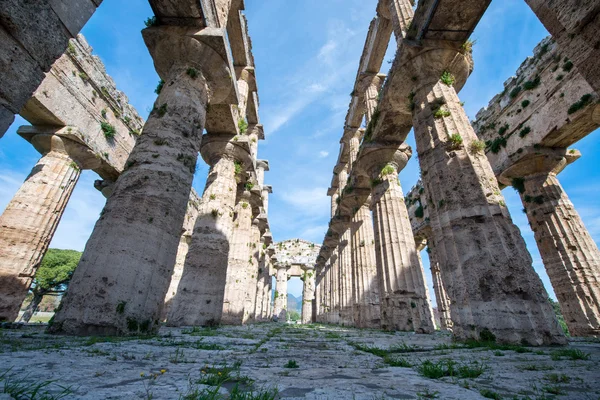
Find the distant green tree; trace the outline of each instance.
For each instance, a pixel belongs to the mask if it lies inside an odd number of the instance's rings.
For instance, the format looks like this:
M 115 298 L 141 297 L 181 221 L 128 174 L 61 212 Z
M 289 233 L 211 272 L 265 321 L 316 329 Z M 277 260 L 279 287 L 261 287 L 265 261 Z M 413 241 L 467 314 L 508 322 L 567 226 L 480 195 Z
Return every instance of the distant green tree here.
M 287 315 L 289 320 L 293 321 L 297 321 L 301 318 L 299 313 L 296 311 L 289 311 L 288 309 Z
M 45 295 L 52 294 L 60 294 L 65 292 L 72 277 L 74 271 L 78 264 L 81 257 L 82 253 L 77 251 L 71 250 L 49 249 L 42 260 L 34 278 L 31 289 L 32 293 L 32 300 L 25 310 L 21 320 L 23 322 L 28 322 L 37 310 L 40 303 Z
M 569 330 L 561 311 L 559 303 L 550 298 L 549 299 L 549 300 L 552 305 L 558 320 L 558 321 L 566 336 L 570 336 Z

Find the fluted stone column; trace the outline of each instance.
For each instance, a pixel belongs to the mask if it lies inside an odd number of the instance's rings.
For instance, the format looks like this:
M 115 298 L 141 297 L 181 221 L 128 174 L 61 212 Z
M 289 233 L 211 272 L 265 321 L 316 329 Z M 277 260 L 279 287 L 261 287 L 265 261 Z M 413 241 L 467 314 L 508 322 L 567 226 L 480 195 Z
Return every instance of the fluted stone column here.
M 287 272 L 290 266 L 283 264 L 277 264 L 276 267 L 277 274 L 276 277 L 276 288 L 274 304 L 274 308 L 273 315 L 277 318 L 279 322 L 286 322 L 287 312 L 287 288 L 288 276 Z
M 596 0 L 581 1 L 577 0 L 525 0 L 558 44 L 561 50 L 572 62 L 577 67 L 577 72 L 581 73 L 596 92 L 600 94 L 600 46 L 598 42 L 598 27 L 600 23 L 600 1 Z
M 177 292 L 182 276 L 185 264 L 185 260 L 189 249 L 192 238 L 191 234 L 185 232 L 181 237 L 177 253 L 176 261 L 171 279 L 170 284 L 165 297 L 165 305 L 162 311 L 161 317 L 161 321 L 165 320 L 171 309 L 174 297 L 176 296 Z
M 243 323 L 253 322 L 256 318 L 255 310 L 256 308 L 257 284 L 259 277 L 261 254 L 262 249 L 260 245 L 260 240 L 261 234 L 259 225 L 260 225 L 259 220 L 255 218 L 252 222 L 248 246 L 250 255 L 248 262 L 248 266 L 246 270 L 246 274 L 247 286 L 245 290 L 246 297 L 244 307 L 244 318 Z
M 324 266 L 317 265 L 315 269 L 315 299 L 314 301 L 315 305 L 313 311 L 313 322 L 318 323 L 322 322 L 324 312 L 323 308 L 324 306 L 323 302 L 324 286 Z
M 330 285 L 330 269 L 329 262 L 327 262 L 323 268 L 323 279 L 320 285 L 321 287 L 321 309 L 323 310 L 321 314 L 321 321 L 318 322 L 329 323 L 329 313 L 330 301 L 329 297 Z
M 268 285 L 269 273 L 267 266 L 267 256 L 265 251 L 266 247 L 264 244 L 264 236 L 261 240 L 261 245 L 259 248 L 258 271 L 257 276 L 255 302 L 255 310 L 254 314 L 257 321 L 264 321 L 265 317 L 263 313 L 267 303 L 264 303 L 265 297 L 265 289 Z
M 381 323 L 379 292 L 379 285 L 377 273 L 377 266 L 375 256 L 375 246 L 373 226 L 373 221 L 369 205 L 368 203 L 361 206 L 353 218 L 351 228 L 352 246 L 353 285 L 354 301 L 354 322 L 356 327 L 363 328 L 379 328 Z
M 144 127 L 144 135 L 139 137 L 128 159 L 128 167 L 121 175 L 88 242 L 80 263 L 73 276 L 61 310 L 56 314 L 52 331 L 73 334 L 100 334 L 104 335 L 152 333 L 158 330 L 161 313 L 174 266 L 199 148 L 201 135 L 205 124 L 209 88 L 201 67 L 218 68 L 208 64 L 210 60 L 194 60 L 194 55 L 203 54 L 204 45 L 192 37 L 181 34 L 181 30 L 164 26 L 144 29 L 144 38 L 154 58 L 160 77 L 166 82 Z M 193 77 L 186 72 L 193 67 L 198 71 Z M 217 98 L 218 92 L 211 91 L 212 98 Z M 164 63 L 162 57 L 169 58 L 169 62 Z
M 437 308 L 440 319 L 441 329 L 446 330 L 452 330 L 452 321 L 450 311 L 450 300 L 446 292 L 444 287 L 439 264 L 436 253 L 435 247 L 431 239 L 427 241 L 427 246 L 430 262 L 430 268 L 432 276 L 434 290 L 436 297 Z
M 234 227 L 231 239 L 224 298 L 223 303 L 223 314 L 221 320 L 222 324 L 228 324 L 237 325 L 242 324 L 244 320 L 247 290 L 250 284 L 248 271 L 254 267 L 250 249 L 251 240 L 252 216 L 252 208 L 250 204 L 250 192 L 245 190 L 242 186 L 239 201 L 234 210 L 236 217 L 234 221 Z
M 341 315 L 340 288 L 340 283 L 342 255 L 338 246 L 334 252 L 332 256 L 332 264 L 331 285 L 331 324 L 338 324 L 342 322 Z
M 486 155 L 472 150 L 471 144 L 477 139 L 454 88 L 439 81 L 414 90 L 413 122 L 423 181 L 428 201 L 433 237 L 445 287 L 452 301 L 451 310 L 455 336 L 460 339 L 479 339 L 482 332 L 489 330 L 502 342 L 541 344 L 566 343 L 561 332 L 540 279 L 532 268 L 532 261 L 517 227 L 513 224 Z
M 265 268 L 267 276 L 266 285 L 264 289 L 263 300 L 263 316 L 266 320 L 270 320 L 273 314 L 272 291 L 272 277 L 270 273 L 273 263 L 273 258 L 272 258 L 275 254 L 275 249 L 272 245 L 267 248 L 267 255 L 265 258 L 266 264 Z
M 231 137 L 205 135 L 202 142 L 201 153 L 205 161 L 211 166 L 204 190 L 201 210 L 194 227 L 194 231 L 187 255 L 181 280 L 170 312 L 167 316 L 167 325 L 172 326 L 191 326 L 220 324 L 222 316 L 229 256 L 231 249 L 230 243 L 233 229 L 233 213 L 236 200 L 236 157 L 240 157 L 237 146 L 230 141 Z
M 313 303 L 315 300 L 315 271 L 314 267 L 310 267 L 306 266 L 304 269 L 303 299 L 302 304 L 302 313 L 301 320 L 302 324 L 310 324 L 313 319 Z
M 399 43 L 404 39 L 414 17 L 413 4 L 414 6 L 414 0 L 388 0 L 390 5 L 390 11 L 393 28 L 397 44 Z
M 405 166 L 410 154 L 410 149 L 396 152 L 393 162 L 387 165 L 375 179 L 372 191 L 372 202 L 376 256 L 379 280 L 381 319 L 382 328 L 390 330 L 413 331 L 427 333 L 434 331 L 434 327 L 423 271 L 416 251 L 410 222 L 398 176 L 399 170 Z
M 506 183 L 510 183 L 506 177 L 511 176 L 522 183 L 519 191 L 545 267 L 560 305 L 562 313 L 572 336 L 600 336 L 600 251 L 585 226 L 559 181 L 557 175 L 567 164 L 567 157 L 572 157 L 572 153 L 567 155 L 565 150 L 547 149 L 537 148 L 532 155 L 518 162 L 502 175 Z
M 55 232 L 80 175 L 80 167 L 71 156 L 69 147 L 79 147 L 75 142 L 52 135 L 37 135 L 32 141 L 36 147 L 43 155 L 8 205 L 0 218 L 0 321 L 14 321 L 18 315 L 21 305 L 27 294 L 34 276 Z
M 340 250 L 340 301 L 341 325 L 354 326 L 354 321 L 353 302 L 354 304 L 353 292 L 352 251 L 351 234 L 350 229 L 346 229 L 341 239 Z
M 382 85 L 386 75 L 379 75 L 367 74 L 363 79 L 362 85 L 365 87 L 365 93 L 364 97 L 365 107 L 365 116 L 366 122 L 368 125 L 374 115 L 378 105 L 379 99 L 379 91 Z

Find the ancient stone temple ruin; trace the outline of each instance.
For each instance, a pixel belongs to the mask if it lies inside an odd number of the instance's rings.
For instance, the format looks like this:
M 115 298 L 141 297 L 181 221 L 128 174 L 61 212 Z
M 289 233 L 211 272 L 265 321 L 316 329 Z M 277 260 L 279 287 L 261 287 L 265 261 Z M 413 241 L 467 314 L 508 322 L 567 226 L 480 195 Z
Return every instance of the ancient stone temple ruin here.
M 270 162 L 259 158 L 259 143 L 266 135 L 259 117 L 258 85 L 243 0 L 149 1 L 155 14 L 141 33 L 161 80 L 151 114 L 144 120 L 114 83 L 80 31 L 102 0 L 48 1 L 6 0 L 0 6 L 0 132 L 2 136 L 18 113 L 31 124 L 17 130 L 42 156 L 0 218 L 0 320 L 14 322 L 82 171 L 91 169 L 101 177 L 95 184 L 107 200 L 49 331 L 60 335 L 135 335 L 156 333 L 162 327 L 241 325 L 286 319 L 288 278 L 303 278 L 302 322 L 430 334 L 437 329 L 420 251 L 427 248 L 440 326 L 458 340 L 492 338 L 503 343 L 538 345 L 567 343 L 520 232 L 509 213 L 501 189 L 511 186 L 518 191 L 571 336 L 600 335 L 600 251 L 561 185 L 558 174 L 583 155 L 571 147 L 600 126 L 598 49 L 599 1 L 526 1 L 550 33 L 473 122 L 468 119 L 458 94 L 474 69 L 470 36 L 491 2 L 487 0 L 379 1 L 366 38 L 341 135 L 339 153 L 327 195 L 331 197 L 331 220 L 321 246 L 297 238 L 274 243 L 268 217 L 270 186 L 265 182 Z M 398 176 L 413 156 L 419 158 L 420 182 L 405 196 Z M 199 156 L 210 168 L 202 195 L 191 188 Z M 381 68 L 391 40 L 397 47 L 388 73 Z M 411 150 L 405 140 L 413 129 L 417 147 Z
M 271 128 L 261 125 L 256 67 L 243 0 L 148 0 L 154 13 L 141 34 L 159 76 L 158 96 L 145 121 L 112 79 L 80 31 L 103 0 L 1 0 L 0 5 L 0 138 L 19 115 L 30 124 L 16 130 L 41 156 L 0 217 L 0 319 L 3 328 L 23 328 L 18 315 L 83 170 L 93 170 L 99 177 L 94 186 L 107 200 L 45 337 L 62 349 L 75 336 L 127 336 L 149 341 L 133 349 L 149 355 L 161 347 L 183 344 L 197 351 L 225 351 L 224 343 L 182 340 L 183 335 L 236 338 L 236 351 L 226 356 L 253 359 L 252 370 L 271 369 L 268 342 L 282 332 L 304 336 L 303 328 L 284 326 L 288 319 L 288 280 L 299 277 L 302 282 L 301 324 L 318 332 L 286 345 L 310 359 L 329 352 L 301 379 L 334 381 L 348 379 L 340 373 L 324 376 L 319 369 L 334 364 L 337 370 L 358 359 L 357 375 L 365 388 L 379 388 L 380 377 L 362 372 L 363 363 L 375 370 L 383 367 L 363 357 L 370 352 L 387 366 L 409 368 L 421 359 L 389 359 L 392 354 L 454 349 L 463 342 L 496 350 L 526 352 L 522 346 L 569 345 L 521 233 L 508 210 L 502 189 L 517 191 L 569 333 L 579 343 L 600 336 L 600 250 L 562 185 L 560 172 L 582 157 L 593 156 L 571 147 L 600 127 L 600 0 L 524 0 L 550 33 L 471 122 L 458 95 L 475 68 L 472 35 L 492 0 L 378 0 L 370 26 L 361 27 L 367 35 L 354 82 L 347 82 L 352 96 L 345 119 L 339 127 L 339 152 L 328 189 L 328 225 L 321 245 L 298 238 L 275 241 L 269 220 L 270 166 L 259 147 Z M 413 157 L 418 158 L 420 181 L 405 193 L 398 176 Z M 202 194 L 191 188 L 198 163 L 209 166 Z M 474 398 L 463 384 L 447 390 L 448 398 Z M 587 360 L 585 354 L 568 350 L 551 359 Z M 104 385 L 89 389 L 90 397 L 109 396 Z M 1 346 L 32 338 L 25 334 L 4 340 Z M 435 311 L 426 276 L 426 266 L 431 272 Z M 384 70 L 384 57 L 390 46 L 395 54 Z M 285 398 L 306 394 L 293 385 Z M 587 380 L 598 365 L 580 369 Z M 406 144 L 409 132 L 414 131 L 415 149 Z M 439 358 L 436 365 L 451 369 L 454 364 Z M 176 354 L 170 364 L 192 362 Z M 426 249 L 430 265 L 424 264 L 420 253 Z M 154 381 L 168 369 L 152 373 Z M 297 368 L 290 358 L 284 368 Z M 537 364 L 519 370 L 537 371 Z M 374 335 L 368 346 L 363 335 Z M 390 342 L 387 351 L 376 346 Z

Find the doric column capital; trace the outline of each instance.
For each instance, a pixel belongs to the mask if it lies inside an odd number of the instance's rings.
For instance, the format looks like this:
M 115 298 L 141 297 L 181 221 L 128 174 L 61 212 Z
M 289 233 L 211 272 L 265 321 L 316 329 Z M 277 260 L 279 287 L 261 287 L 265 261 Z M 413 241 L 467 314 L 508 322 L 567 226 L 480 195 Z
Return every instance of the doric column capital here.
M 357 174 L 363 176 L 373 179 L 378 178 L 381 173 L 383 168 L 390 164 L 398 173 L 404 168 L 412 155 L 412 149 L 404 143 L 384 143 L 372 142 L 363 144 L 355 165 Z
M 239 102 L 234 70 L 225 28 L 214 28 L 198 30 L 197 28 L 172 26 L 163 25 L 144 29 L 142 35 L 153 59 L 156 71 L 166 84 L 179 73 L 187 73 L 190 68 L 196 69 L 203 79 L 196 79 L 199 85 L 205 84 L 208 88 L 210 104 L 238 104 Z
M 243 171 L 250 170 L 253 166 L 253 162 L 250 150 L 249 142 L 246 136 L 241 137 L 228 134 L 219 134 L 209 133 L 203 135 L 200 150 L 202 157 L 206 163 L 212 166 L 221 158 L 229 158 L 241 163 Z
M 498 179 L 501 183 L 507 186 L 513 185 L 513 179 L 520 179 L 536 175 L 558 174 L 568 165 L 576 161 L 582 154 L 577 150 L 572 150 L 542 147 L 526 147 L 523 152 L 517 154 L 518 160 L 509 160 L 513 163 L 501 173 Z
M 74 137 L 78 136 L 79 129 L 75 127 L 52 128 L 29 126 L 23 126 L 18 129 L 17 133 L 26 140 L 31 143 L 38 152 L 43 155 L 53 152 L 64 154 L 73 160 L 82 169 L 94 169 L 100 167 L 102 162 L 90 148 L 66 137 L 68 135 Z

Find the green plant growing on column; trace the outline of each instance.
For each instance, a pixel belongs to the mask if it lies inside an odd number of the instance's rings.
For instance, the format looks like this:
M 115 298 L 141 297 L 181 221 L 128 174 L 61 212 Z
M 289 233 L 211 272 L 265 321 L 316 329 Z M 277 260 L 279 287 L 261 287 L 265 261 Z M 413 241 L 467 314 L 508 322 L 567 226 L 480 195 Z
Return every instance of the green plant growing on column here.
M 248 123 L 244 118 L 240 118 L 238 121 L 238 126 L 240 133 L 240 134 L 244 134 L 247 132 L 248 128 Z
M 522 139 L 523 138 L 528 135 L 531 131 L 531 128 L 529 127 L 524 127 L 524 128 L 520 130 L 519 135 Z
M 159 24 L 159 22 L 156 16 L 149 17 L 151 18 L 146 19 L 145 24 L 146 27 L 158 26 Z
M 484 142 L 480 140 L 475 140 L 473 141 L 472 141 L 469 147 L 470 152 L 473 154 L 480 154 L 484 152 L 486 146 L 485 142 Z
M 161 79 L 158 84 L 155 90 L 155 93 L 159 96 L 164 86 L 165 82 Z
M 115 127 L 105 122 L 102 122 L 101 125 L 101 130 L 102 130 L 105 137 L 105 138 L 110 139 L 114 138 L 116 131 Z
M 381 176 L 385 176 L 394 174 L 395 170 L 395 168 L 391 165 L 387 164 L 381 171 Z
M 452 86 L 455 82 L 455 78 L 454 75 L 447 71 L 444 71 L 440 79 L 442 82 L 443 83 L 448 86 Z
M 441 109 L 436 110 L 433 115 L 435 119 L 440 119 L 445 117 L 449 117 L 451 114 L 451 112 L 440 108 Z
M 197 70 L 194 68 L 188 68 L 186 72 L 188 76 L 189 76 L 193 79 L 195 79 L 197 78 L 199 74 Z
M 463 139 L 460 134 L 456 133 L 454 134 L 453 134 L 449 137 L 449 141 L 451 149 L 456 150 L 460 148 L 463 144 Z

